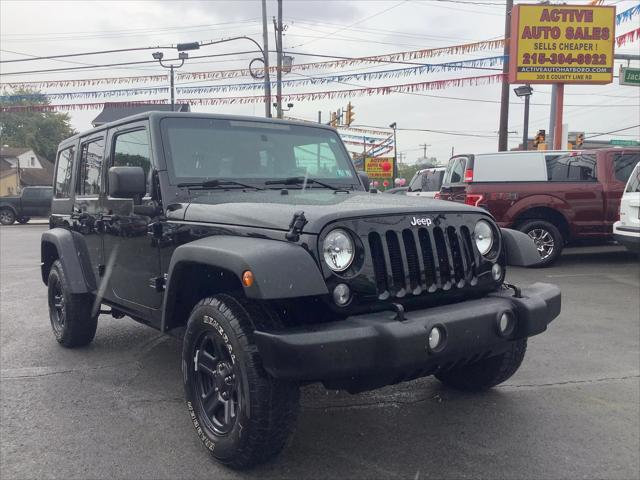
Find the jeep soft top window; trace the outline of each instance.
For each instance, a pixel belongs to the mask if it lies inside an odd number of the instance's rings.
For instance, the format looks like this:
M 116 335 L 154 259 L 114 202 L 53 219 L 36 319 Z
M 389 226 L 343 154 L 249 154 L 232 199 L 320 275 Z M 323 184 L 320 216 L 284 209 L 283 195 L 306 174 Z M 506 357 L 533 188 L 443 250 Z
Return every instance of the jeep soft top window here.
M 150 152 L 148 136 L 146 129 L 141 129 L 118 134 L 114 141 L 112 166 L 138 166 L 142 168 L 147 179 L 147 194 L 149 191 L 149 175 L 151 168 Z
M 546 158 L 548 180 L 554 182 L 567 182 L 596 181 L 596 159 L 595 154 L 568 154 L 553 158 Z
M 71 146 L 59 152 L 54 184 L 55 188 L 55 198 L 67 198 L 70 196 L 71 184 L 71 180 L 75 147 Z
M 165 153 L 172 183 L 195 182 L 213 179 L 244 179 L 262 183 L 266 180 L 308 176 L 339 184 L 353 184 L 357 182 L 351 161 L 335 132 L 321 128 L 253 121 L 198 118 L 165 118 L 161 123 Z
M 78 171 L 79 174 L 76 189 L 76 193 L 81 196 L 88 196 L 99 195 L 101 191 L 101 180 L 102 166 L 104 151 L 104 139 L 100 138 L 82 144 L 81 149 L 81 154 L 80 163 Z

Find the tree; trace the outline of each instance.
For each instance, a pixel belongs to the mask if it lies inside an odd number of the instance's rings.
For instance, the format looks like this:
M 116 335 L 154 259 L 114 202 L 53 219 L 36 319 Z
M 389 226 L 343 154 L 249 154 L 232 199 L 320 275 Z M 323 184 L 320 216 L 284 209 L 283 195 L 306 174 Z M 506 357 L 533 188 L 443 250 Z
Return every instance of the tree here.
M 25 147 L 33 149 L 36 153 L 51 161 L 55 160 L 58 144 L 64 139 L 76 133 L 70 124 L 70 115 L 55 112 L 32 110 L 4 111 L 4 108 L 16 106 L 32 106 L 49 105 L 50 103 L 46 96 L 39 91 L 27 89 L 17 89 L 10 93 L 0 96 L 0 144 L 15 147 Z

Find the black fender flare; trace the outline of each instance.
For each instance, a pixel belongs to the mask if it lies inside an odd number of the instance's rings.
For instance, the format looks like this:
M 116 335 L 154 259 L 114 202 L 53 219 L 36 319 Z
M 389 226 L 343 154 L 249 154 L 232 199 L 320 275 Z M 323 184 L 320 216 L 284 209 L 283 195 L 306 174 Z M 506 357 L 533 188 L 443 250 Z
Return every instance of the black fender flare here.
M 85 241 L 81 234 L 64 228 L 54 228 L 43 232 L 41 239 L 41 270 L 43 282 L 47 284 L 49 271 L 53 262 L 50 249 L 55 248 L 57 259 L 61 261 L 72 294 L 81 294 L 96 291 L 96 280 L 91 266 L 89 253 Z
M 542 262 L 534 241 L 526 234 L 517 230 L 505 228 L 500 228 L 501 232 L 508 265 L 517 266 L 529 267 L 537 265 Z
M 269 239 L 224 235 L 218 235 L 202 238 L 180 246 L 173 252 L 168 270 L 162 312 L 162 331 L 173 313 L 179 286 L 173 281 L 174 273 L 182 263 L 195 263 L 226 270 L 232 273 L 241 281 L 243 273 L 248 270 L 253 273 L 254 283 L 249 287 L 243 286 L 244 293 L 248 298 L 265 300 L 322 295 L 327 294 L 328 290 L 320 269 L 309 252 L 298 244 Z

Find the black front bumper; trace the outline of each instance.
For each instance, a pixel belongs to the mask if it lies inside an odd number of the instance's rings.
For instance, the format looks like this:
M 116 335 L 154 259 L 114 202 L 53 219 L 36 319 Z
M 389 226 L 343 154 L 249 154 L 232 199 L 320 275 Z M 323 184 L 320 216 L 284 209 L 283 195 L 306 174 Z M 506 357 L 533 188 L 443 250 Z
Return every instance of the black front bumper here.
M 356 378 L 369 379 L 373 384 L 362 389 L 370 388 L 426 375 L 503 352 L 512 341 L 542 333 L 561 310 L 561 292 L 555 285 L 536 283 L 521 290 L 521 298 L 514 298 L 512 290 L 501 290 L 480 299 L 405 313 L 405 321 L 395 320 L 395 313 L 387 312 L 354 316 L 344 320 L 275 332 L 255 331 L 255 339 L 266 371 L 275 378 L 306 382 L 321 381 L 330 387 L 341 388 L 341 382 L 353 382 Z M 515 329 L 506 337 L 499 334 L 498 323 L 500 316 L 509 310 L 516 319 Z M 430 351 L 428 344 L 429 330 L 438 325 L 445 333 L 444 345 L 435 351 Z

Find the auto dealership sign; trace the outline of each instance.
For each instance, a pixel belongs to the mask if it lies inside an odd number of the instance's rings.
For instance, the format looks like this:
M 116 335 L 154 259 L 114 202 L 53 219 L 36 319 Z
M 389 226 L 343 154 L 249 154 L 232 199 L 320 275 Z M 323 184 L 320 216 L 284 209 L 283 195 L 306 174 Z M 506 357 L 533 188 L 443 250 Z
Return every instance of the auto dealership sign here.
M 369 178 L 376 179 L 387 179 L 392 177 L 393 173 L 393 157 L 366 157 L 364 164 L 365 172 L 368 174 Z
M 613 54 L 615 34 L 615 7 L 608 6 L 556 5 L 537 5 L 521 4 L 514 7 L 512 13 L 509 70 L 509 83 L 535 83 L 606 84 L 613 82 Z

